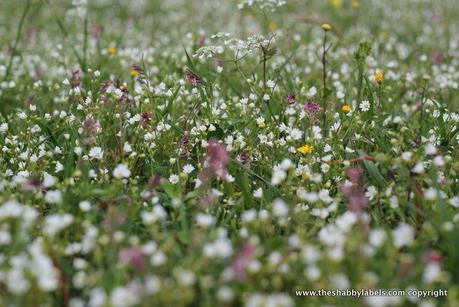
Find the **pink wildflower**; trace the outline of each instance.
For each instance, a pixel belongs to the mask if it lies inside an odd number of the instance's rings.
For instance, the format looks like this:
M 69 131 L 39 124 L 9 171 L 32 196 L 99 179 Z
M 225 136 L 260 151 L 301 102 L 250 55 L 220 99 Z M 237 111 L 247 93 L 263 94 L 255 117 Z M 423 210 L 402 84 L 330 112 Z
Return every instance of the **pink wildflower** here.
M 361 175 L 363 174 L 363 170 L 360 166 L 356 168 L 352 168 L 347 171 L 347 175 L 349 180 L 342 185 L 341 189 L 344 195 L 348 200 L 350 210 L 357 212 L 359 212 L 368 205 L 369 201 L 367 197 L 366 197 L 362 188 Z
M 125 249 L 120 252 L 119 255 L 120 262 L 133 266 L 137 271 L 142 272 L 145 268 L 145 258 L 141 250 L 137 247 L 132 247 Z
M 314 117 L 321 113 L 322 109 L 317 103 L 313 101 L 310 101 L 306 103 L 303 108 L 309 117 Z
M 219 144 L 217 140 L 210 140 L 207 149 L 207 155 L 204 162 L 204 169 L 201 173 L 201 179 L 206 183 L 210 178 L 214 177 L 218 177 L 225 178 L 227 174 L 226 167 L 229 161 L 229 155 L 224 145 Z
M 289 94 L 287 98 L 287 102 L 290 106 L 291 105 L 296 103 L 296 96 L 293 94 Z
M 256 246 L 252 244 L 248 243 L 239 251 L 239 252 L 236 257 L 232 263 L 231 267 L 235 275 L 235 278 L 240 280 L 245 278 L 245 276 L 246 270 L 250 262 L 255 255 L 256 250 Z
M 195 74 L 190 70 L 188 68 L 185 73 L 185 79 L 189 82 L 194 86 L 197 86 L 202 83 L 202 80 Z

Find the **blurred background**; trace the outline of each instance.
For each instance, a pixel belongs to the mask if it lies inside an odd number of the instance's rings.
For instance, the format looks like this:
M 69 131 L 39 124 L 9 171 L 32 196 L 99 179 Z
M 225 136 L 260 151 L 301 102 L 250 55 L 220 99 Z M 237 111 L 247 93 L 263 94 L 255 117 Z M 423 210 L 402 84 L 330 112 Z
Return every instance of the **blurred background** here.
M 79 50 L 83 49 L 86 34 L 90 54 L 103 54 L 109 47 L 143 49 L 153 47 L 160 52 L 170 53 L 183 51 L 182 47 L 208 43 L 211 35 L 220 32 L 231 32 L 234 36 L 243 38 L 253 34 L 273 34 L 281 38 L 277 43 L 280 48 L 289 44 L 293 35 L 299 35 L 306 46 L 310 41 L 321 38 L 320 26 L 324 21 L 332 24 L 337 40 L 336 47 L 347 47 L 350 59 L 357 43 L 366 39 L 374 43 L 373 53 L 377 62 L 388 66 L 395 60 L 400 61 L 399 71 L 402 75 L 410 71 L 427 72 L 440 78 L 439 88 L 443 88 L 442 98 L 451 106 L 458 106 L 449 91 L 457 89 L 458 73 L 450 73 L 459 63 L 459 22 L 459 6 L 457 0 L 391 0 L 387 1 L 373 0 L 289 0 L 274 12 L 268 9 L 262 10 L 255 6 L 238 9 L 245 1 L 235 0 L 128 0 L 1 0 L 0 5 L 0 78 L 4 73 L 17 38 L 18 40 L 14 61 L 26 60 L 31 71 L 40 66 L 41 77 L 46 78 L 46 70 L 57 74 L 63 70 L 48 66 L 44 62 L 69 65 L 75 60 L 72 52 L 67 52 L 65 59 L 56 55 L 57 49 L 66 50 L 70 47 Z M 18 34 L 22 14 L 27 7 L 27 14 L 22 26 L 22 33 Z M 336 58 L 346 61 L 344 55 L 334 53 Z M 13 72 L 18 78 L 23 72 L 19 69 Z M 46 57 L 53 57 L 52 61 L 47 61 Z M 443 76 L 443 71 L 448 72 L 448 76 Z M 26 59 L 27 54 L 34 55 Z

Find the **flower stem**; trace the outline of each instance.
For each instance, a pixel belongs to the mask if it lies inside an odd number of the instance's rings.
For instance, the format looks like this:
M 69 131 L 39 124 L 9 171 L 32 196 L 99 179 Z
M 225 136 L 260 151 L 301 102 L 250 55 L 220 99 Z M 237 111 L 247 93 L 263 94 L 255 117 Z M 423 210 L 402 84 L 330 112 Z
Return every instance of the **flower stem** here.
M 427 88 L 428 82 L 425 78 L 424 81 L 424 85 L 422 89 L 421 95 L 420 108 L 420 126 L 419 137 L 421 137 L 423 130 L 424 111 L 424 103 L 425 95 Z
M 11 71 L 13 62 L 21 36 L 22 32 L 22 31 L 26 17 L 32 5 L 31 0 L 28 0 L 25 7 L 20 20 L 16 35 L 15 41 L 13 46 L 12 46 L 10 58 L 8 64 L 5 75 L 4 80 L 7 80 Z
M 325 132 L 327 127 L 326 121 L 327 101 L 326 103 L 327 90 L 326 79 L 327 75 L 326 66 L 326 56 L 327 52 L 326 45 L 327 33 L 325 30 L 324 35 L 323 44 L 322 61 L 323 71 L 322 69 L 323 87 L 323 93 L 322 97 L 323 101 L 322 103 L 323 111 L 323 121 L 322 123 L 324 132 Z

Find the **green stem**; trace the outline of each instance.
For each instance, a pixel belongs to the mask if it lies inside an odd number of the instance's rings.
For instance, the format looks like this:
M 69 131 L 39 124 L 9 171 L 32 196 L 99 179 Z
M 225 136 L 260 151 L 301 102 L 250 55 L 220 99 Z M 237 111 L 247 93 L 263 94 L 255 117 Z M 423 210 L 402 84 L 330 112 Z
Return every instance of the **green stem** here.
M 278 120 L 277 120 L 272 111 L 271 107 L 269 103 L 269 100 L 267 101 L 266 102 L 268 109 L 269 112 L 273 121 L 274 121 L 278 124 L 279 124 Z
M 11 71 L 12 66 L 14 57 L 17 51 L 17 47 L 19 43 L 21 37 L 22 31 L 24 25 L 25 19 L 31 7 L 31 0 L 28 0 L 25 7 L 21 17 L 16 35 L 15 41 L 11 51 L 11 55 L 8 64 L 5 75 L 4 80 L 7 80 Z
M 327 91 L 326 79 L 327 75 L 326 66 L 326 56 L 327 52 L 326 45 L 327 32 L 324 32 L 323 46 L 322 61 L 323 71 L 322 69 L 323 87 L 323 93 L 322 97 L 323 101 L 322 103 L 323 111 L 323 126 L 324 134 L 326 134 L 327 125 L 326 123 L 326 119 L 327 105 L 326 101 Z
M 266 92 L 266 60 L 267 62 L 266 56 L 266 52 L 264 48 L 262 46 L 263 58 L 263 84 L 264 92 Z
M 424 86 L 422 90 L 421 97 L 420 114 L 420 126 L 419 137 L 421 137 L 423 129 L 424 111 L 424 103 L 425 95 L 427 88 L 427 81 L 425 81 L 424 84 Z
M 263 63 L 263 95 L 265 95 L 267 90 L 267 86 L 266 81 L 267 77 L 266 68 L 267 59 L 266 55 L 268 51 L 269 46 L 265 49 L 262 45 L 261 49 L 263 58 L 262 57 Z M 273 121 L 274 121 L 278 124 L 279 124 L 278 120 L 276 118 L 273 113 L 270 104 L 270 100 L 266 101 L 267 107 Z M 262 99 L 264 100 L 263 96 Z
M 88 40 L 88 14 L 87 12 L 84 21 L 84 40 L 83 45 L 83 61 L 84 67 L 82 67 L 82 68 L 86 74 L 87 70 L 87 58 Z
M 363 69 L 364 68 L 360 67 L 362 65 L 359 65 L 358 85 L 358 90 L 357 103 L 360 103 L 361 101 L 362 92 L 363 76 Z

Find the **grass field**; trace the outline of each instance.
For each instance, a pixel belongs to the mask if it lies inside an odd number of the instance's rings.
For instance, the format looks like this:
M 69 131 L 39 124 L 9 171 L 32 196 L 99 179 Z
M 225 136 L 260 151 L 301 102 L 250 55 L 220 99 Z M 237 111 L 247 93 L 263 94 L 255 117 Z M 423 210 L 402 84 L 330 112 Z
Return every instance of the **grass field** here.
M 0 0 L 0 306 L 128 307 L 133 306 L 226 306 L 271 307 L 310 306 L 459 306 L 459 6 L 457 0 L 129 0 Z

